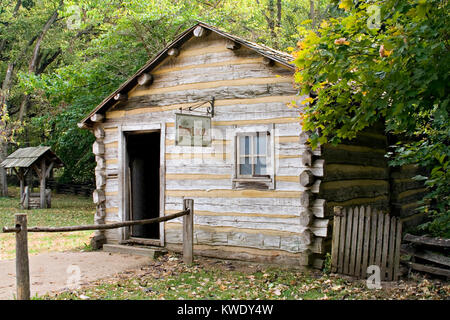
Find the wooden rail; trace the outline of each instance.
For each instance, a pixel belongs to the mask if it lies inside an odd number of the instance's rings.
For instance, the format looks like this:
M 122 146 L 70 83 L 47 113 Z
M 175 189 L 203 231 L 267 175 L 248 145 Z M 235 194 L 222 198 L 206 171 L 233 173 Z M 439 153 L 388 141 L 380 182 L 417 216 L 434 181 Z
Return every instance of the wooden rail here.
M 407 233 L 404 238 L 404 243 L 401 248 L 401 252 L 410 258 L 402 261 L 402 263 L 406 264 L 410 270 L 414 270 L 431 274 L 437 276 L 441 276 L 450 279 L 450 239 L 442 238 L 433 238 L 425 236 L 415 236 Z
M 69 232 L 91 230 L 101 230 L 112 229 L 137 225 L 142 225 L 154 223 L 158 223 L 174 219 L 179 217 L 183 217 L 183 261 L 188 264 L 193 263 L 193 227 L 194 201 L 191 199 L 185 199 L 183 202 L 183 211 L 162 217 L 141 220 L 129 221 L 108 224 L 92 225 L 67 226 L 63 227 L 27 227 L 27 213 L 19 213 L 15 215 L 15 227 L 3 227 L 3 233 L 16 233 L 16 291 L 18 300 L 30 300 L 30 281 L 29 268 L 28 245 L 28 232 Z

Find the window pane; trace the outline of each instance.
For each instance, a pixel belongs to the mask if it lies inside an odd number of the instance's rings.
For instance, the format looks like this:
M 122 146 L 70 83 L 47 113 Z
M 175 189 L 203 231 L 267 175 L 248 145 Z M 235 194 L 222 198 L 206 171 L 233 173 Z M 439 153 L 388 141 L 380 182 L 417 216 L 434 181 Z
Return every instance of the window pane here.
M 249 136 L 240 136 L 239 139 L 240 139 L 239 142 L 240 148 L 239 153 L 241 156 L 244 155 L 249 155 L 250 153 L 250 147 L 251 137 Z
M 240 162 L 239 169 L 240 175 L 252 175 L 252 169 L 249 157 L 242 157 L 240 158 Z
M 255 167 L 255 175 L 266 175 L 267 173 L 266 166 L 267 168 L 266 161 L 266 157 L 257 157 Z
M 256 155 L 266 155 L 267 137 L 265 134 L 259 134 L 256 138 Z

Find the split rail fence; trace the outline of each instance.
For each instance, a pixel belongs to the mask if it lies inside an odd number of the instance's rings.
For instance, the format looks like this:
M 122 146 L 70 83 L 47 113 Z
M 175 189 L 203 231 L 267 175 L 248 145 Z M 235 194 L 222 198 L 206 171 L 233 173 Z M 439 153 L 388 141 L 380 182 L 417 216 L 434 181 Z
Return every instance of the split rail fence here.
M 107 224 L 95 225 L 68 226 L 64 227 L 32 227 L 28 228 L 27 223 L 27 213 L 19 213 L 15 215 L 15 227 L 3 227 L 3 233 L 16 233 L 16 298 L 19 300 L 29 300 L 31 291 L 30 286 L 29 261 L 28 252 L 28 232 L 69 232 L 91 230 L 102 230 L 156 223 L 172 220 L 179 217 L 183 217 L 183 261 L 188 264 L 193 263 L 193 227 L 194 201 L 191 199 L 185 199 L 183 202 L 183 211 L 162 217 L 156 218 Z
M 367 278 L 367 268 L 372 265 L 380 267 L 380 281 L 397 281 L 400 275 L 400 253 L 402 226 L 400 219 L 396 217 L 395 218 L 370 207 L 350 208 L 345 209 L 341 207 L 334 207 L 334 222 L 332 244 L 332 253 L 331 266 L 332 272 L 354 276 L 358 278 Z

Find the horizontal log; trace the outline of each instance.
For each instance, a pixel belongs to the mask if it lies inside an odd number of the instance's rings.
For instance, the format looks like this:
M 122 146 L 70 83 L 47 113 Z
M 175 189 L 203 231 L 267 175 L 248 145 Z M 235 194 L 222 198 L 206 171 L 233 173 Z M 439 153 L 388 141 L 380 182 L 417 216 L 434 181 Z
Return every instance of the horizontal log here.
M 270 66 L 274 65 L 274 61 L 272 59 L 265 57 L 263 59 L 263 64 L 269 66 Z
M 440 238 L 434 238 L 423 236 L 415 236 L 410 234 L 406 234 L 403 239 L 404 241 L 409 242 L 420 245 L 435 247 L 444 248 L 450 248 L 450 239 Z
M 311 241 L 311 233 L 307 231 L 303 234 L 296 234 L 292 235 L 284 234 L 277 235 L 258 232 L 249 233 L 236 228 L 232 231 L 223 232 L 214 228 L 206 228 L 203 226 L 199 225 L 194 228 L 194 245 L 201 245 L 228 246 L 235 247 L 250 248 L 267 250 L 274 249 L 281 250 L 285 252 L 294 253 L 307 251 Z M 180 234 L 181 223 L 175 227 L 172 223 L 170 228 L 166 228 L 166 243 L 182 243 L 182 238 Z
M 262 105 L 269 105 L 274 104 L 280 106 L 280 110 L 287 103 L 298 98 L 298 96 L 292 95 L 284 95 L 278 96 L 274 95 L 272 96 L 268 96 L 252 98 L 236 99 L 229 99 L 215 100 L 215 107 L 219 108 L 224 107 L 230 108 L 237 107 L 245 108 L 258 107 Z M 118 111 L 111 111 L 107 112 L 107 118 L 111 119 L 124 117 L 128 115 L 134 115 L 145 114 L 155 112 L 172 111 L 186 108 L 192 105 L 191 103 L 178 103 L 174 104 L 170 104 L 159 106 L 143 106 L 134 108 L 128 104 L 121 108 L 114 108 Z M 298 134 L 300 128 L 293 128 L 291 135 Z M 280 135 L 286 135 L 282 127 L 280 127 Z M 117 130 L 110 133 L 117 136 Z M 174 134 L 174 132 L 167 131 L 168 134 Z
M 208 30 L 200 26 L 198 26 L 193 30 L 193 34 L 194 36 L 199 38 L 205 36 Z
M 94 154 L 94 155 L 98 156 L 102 156 L 105 152 L 105 147 L 104 143 L 98 141 L 94 142 L 92 149 Z
M 391 202 L 400 204 L 401 205 L 417 201 L 422 199 L 427 192 L 428 194 L 428 189 L 426 188 L 420 188 L 422 189 L 418 189 L 408 190 L 404 192 L 397 194 L 391 194 Z
M 423 167 L 420 167 L 416 165 L 405 165 L 403 166 L 392 167 L 391 170 L 391 178 L 396 179 L 412 178 L 417 175 L 420 175 L 427 176 L 427 169 Z
M 387 146 L 387 137 L 383 135 L 368 135 L 363 133 L 359 133 L 356 138 L 355 138 L 351 140 L 343 140 L 341 143 L 345 145 L 349 145 L 360 146 L 370 147 L 376 149 L 385 149 Z
M 291 71 L 277 68 L 270 68 L 263 65 L 258 61 L 254 63 L 234 65 L 218 66 L 206 68 L 201 68 L 189 69 L 185 71 L 178 71 L 162 74 L 156 74 L 153 81 L 152 90 L 159 88 L 171 88 L 163 91 L 176 91 L 176 87 L 182 85 L 186 88 L 190 88 L 195 84 L 200 88 L 217 86 L 217 82 L 227 83 L 232 80 L 245 84 L 250 79 L 256 79 L 256 81 L 261 81 L 260 78 L 277 78 L 277 74 L 280 77 L 292 77 Z M 137 87 L 129 97 L 148 93 L 149 88 Z M 161 92 L 159 90 L 152 93 Z
M 359 165 L 339 164 L 332 164 L 327 163 L 324 167 L 324 174 L 323 181 L 325 182 L 329 181 L 348 180 L 364 179 L 381 180 L 387 180 L 389 176 L 389 171 L 387 167 L 363 166 Z
M 445 276 L 450 279 L 450 270 L 431 266 L 420 264 L 419 263 L 407 262 L 408 265 L 411 269 L 423 272 L 429 273 L 440 276 Z
M 152 75 L 148 73 L 144 73 L 140 75 L 137 80 L 139 85 L 142 86 L 147 86 L 153 83 L 153 79 L 154 79 Z
M 392 213 L 396 215 L 401 217 L 403 219 L 407 217 L 412 216 L 418 213 L 420 213 L 420 207 L 424 204 L 422 204 L 418 201 L 414 201 L 416 202 L 412 202 L 405 204 L 391 203 L 391 207 Z
M 105 135 L 105 132 L 102 126 L 99 125 L 95 127 L 94 131 L 94 135 L 96 138 L 97 139 L 104 139 Z
M 212 49 L 191 50 L 183 49 L 175 61 L 166 60 L 162 64 L 152 71 L 153 74 L 157 75 L 175 72 L 185 72 L 188 70 L 194 70 L 200 68 L 208 68 L 229 65 L 235 65 L 251 63 L 260 63 L 262 66 L 262 57 L 255 52 L 245 49 L 233 51 L 226 49 L 224 43 L 222 43 L 217 46 L 211 46 Z
M 315 178 L 313 174 L 310 170 L 304 170 L 300 175 L 299 179 L 300 185 L 302 185 L 304 187 L 310 187 L 314 184 L 315 180 Z
M 440 254 L 435 253 L 428 250 L 423 250 L 407 245 L 402 245 L 401 249 L 403 253 L 425 260 L 439 264 L 450 268 L 450 257 Z
M 76 231 L 97 230 L 101 230 L 112 229 L 130 226 L 164 222 L 189 214 L 188 210 L 167 216 L 149 219 L 140 220 L 134 221 L 130 221 L 100 225 L 69 226 L 65 227 L 35 227 L 27 228 L 27 232 L 51 232 L 49 233 L 58 232 L 72 232 Z M 7 233 L 16 232 L 17 227 L 12 228 L 4 227 L 2 232 Z
M 147 89 L 140 90 L 136 90 L 130 93 L 130 97 L 134 97 L 158 94 L 182 92 L 197 89 L 210 89 L 221 88 L 229 86 L 237 86 L 244 87 L 249 85 L 260 84 L 266 84 L 264 85 L 273 84 L 284 83 L 291 84 L 292 78 L 291 76 L 280 77 L 268 76 L 270 77 L 264 76 L 266 77 L 244 78 L 235 79 L 227 80 L 221 80 L 202 82 L 192 82 L 179 84 L 179 85 L 175 83 L 171 86 L 158 87 L 154 86 Z
M 126 105 L 127 110 L 149 106 L 153 107 L 185 103 L 187 104 L 201 102 L 210 99 L 211 96 L 214 96 L 216 100 L 233 99 L 244 99 L 269 96 L 294 95 L 296 92 L 291 83 L 286 83 L 283 82 L 279 83 L 249 84 L 244 86 L 240 85 L 232 86 L 220 86 L 212 88 L 198 89 L 191 89 L 171 92 L 137 96 L 130 98 Z
M 328 164 L 345 164 L 371 166 L 387 168 L 387 160 L 384 156 L 384 152 L 377 152 L 382 150 L 376 149 L 370 150 L 370 148 L 366 148 L 351 146 L 346 146 L 342 145 L 334 147 L 334 146 L 327 145 L 322 147 L 322 157 L 326 162 Z
M 207 190 L 209 191 L 201 190 L 168 190 L 166 192 L 166 196 L 180 197 L 181 196 L 189 197 L 190 196 L 194 197 L 233 198 L 299 198 L 302 192 L 292 191 L 277 191 L 247 190 Z
M 307 149 L 303 151 L 301 155 L 301 164 L 304 166 L 311 166 L 312 164 L 313 159 L 313 155 L 311 151 Z
M 394 196 L 394 197 L 399 194 L 409 190 L 419 189 L 423 189 L 424 187 L 424 182 L 406 178 L 407 179 L 395 179 L 391 180 L 391 191 Z
M 167 53 L 170 56 L 177 57 L 179 55 L 180 51 L 178 48 L 172 47 L 174 48 L 169 49 Z
M 306 268 L 309 263 L 309 254 L 308 252 L 293 254 L 289 254 L 279 250 L 266 250 L 249 248 L 225 246 L 201 245 L 194 245 L 194 254 L 196 255 L 221 259 L 232 260 L 247 261 L 268 264 L 273 264 L 279 266 L 291 266 L 297 268 Z M 167 244 L 167 249 L 174 251 L 181 251 L 181 245 L 173 244 Z
M 125 93 L 117 93 L 114 97 L 114 99 L 115 101 L 124 102 L 128 100 L 128 95 Z
M 236 50 L 240 48 L 241 46 L 240 44 L 236 42 L 231 40 L 227 40 L 226 47 L 227 49 L 232 50 Z
M 389 182 L 382 180 L 348 180 L 344 181 L 322 182 L 320 189 L 319 197 L 328 200 L 326 201 L 340 202 L 358 198 L 372 198 L 389 194 Z
M 94 122 L 102 122 L 104 119 L 104 115 L 102 114 L 97 113 L 93 115 L 90 118 L 91 121 Z

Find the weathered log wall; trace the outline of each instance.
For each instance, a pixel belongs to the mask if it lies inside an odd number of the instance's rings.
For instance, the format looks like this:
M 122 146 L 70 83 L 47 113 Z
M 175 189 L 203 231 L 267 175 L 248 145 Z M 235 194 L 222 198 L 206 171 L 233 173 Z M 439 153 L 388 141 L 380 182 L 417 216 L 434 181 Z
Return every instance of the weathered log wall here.
M 331 216 L 334 206 L 364 206 L 369 205 L 373 208 L 377 208 L 384 211 L 389 211 L 391 215 L 400 217 L 403 223 L 404 230 L 421 222 L 422 216 L 417 210 L 420 200 L 426 192 L 423 182 L 412 179 L 416 174 L 425 174 L 415 166 L 389 167 L 386 155 L 388 148 L 388 141 L 381 124 L 377 124 L 361 133 L 357 138 L 344 142 L 337 146 L 326 145 L 321 147 L 322 153 L 321 157 L 325 161 L 324 174 L 320 188 L 319 196 L 327 201 L 326 214 Z
M 387 209 L 392 202 L 398 214 L 409 219 L 411 210 L 409 200 L 414 200 L 423 192 L 419 185 L 410 182 L 409 178 L 413 171 L 407 168 L 390 172 L 385 156 L 387 141 L 382 129 L 377 127 L 367 130 L 355 139 L 336 146 L 325 145 L 313 150 L 307 144 L 307 133 L 301 131 L 297 109 L 285 106 L 290 102 L 303 100 L 292 86 L 292 70 L 277 63 L 267 64 L 261 55 L 244 47 L 229 49 L 227 40 L 211 32 L 207 37 L 193 38 L 153 69 L 150 75 L 128 93 L 116 98 L 116 104 L 102 117 L 97 117 L 96 131 L 98 135 L 94 150 L 97 162 L 97 189 L 95 198 L 98 205 L 97 215 L 100 222 L 110 223 L 126 219 L 125 151 L 123 145 L 123 132 L 148 130 L 148 125 L 159 125 L 163 139 L 161 171 L 163 215 L 182 210 L 183 198 L 195 199 L 194 241 L 196 253 L 214 257 L 321 267 L 324 253 L 330 249 L 330 221 L 333 206 L 369 205 Z M 234 181 L 235 163 L 235 135 L 243 131 L 268 131 L 271 141 L 271 162 L 274 170 L 270 184 L 247 187 Z M 208 101 L 215 97 L 215 114 L 212 120 L 212 146 L 203 148 L 175 146 L 175 112 L 194 103 Z M 165 223 L 162 232 L 162 240 L 167 247 L 178 248 L 182 241 L 182 225 L 179 219 Z M 109 242 L 118 242 L 126 236 L 121 230 L 109 230 L 104 232 Z M 205 107 L 196 110 L 206 112 Z
M 317 193 L 320 189 L 318 183 L 305 187 L 298 182 L 304 167 L 301 162 L 302 145 L 297 138 L 301 132 L 298 120 L 298 110 L 286 108 L 287 103 L 300 99 L 292 85 L 292 70 L 275 63 L 271 66 L 264 64 L 262 56 L 244 47 L 234 50 L 227 49 L 225 39 L 211 33 L 207 38 L 191 39 L 180 48 L 178 55 L 170 57 L 152 71 L 152 81 L 150 85 L 138 86 L 129 92 L 126 101 L 118 101 L 114 107 L 106 112 L 104 122 L 104 158 L 104 174 L 106 179 L 104 187 L 106 223 L 121 221 L 124 215 L 121 204 L 122 195 L 120 189 L 122 170 L 120 142 L 123 126 L 137 127 L 144 124 L 160 124 L 164 129 L 165 136 L 164 157 L 164 214 L 180 211 L 184 197 L 194 199 L 195 207 L 195 228 L 194 241 L 196 253 L 224 258 L 251 260 L 276 263 L 282 261 L 299 266 L 311 263 L 310 254 L 323 251 L 322 240 L 327 234 L 328 220 L 324 220 L 324 202 L 314 198 L 306 207 L 301 199 L 304 192 Z M 257 131 L 268 131 L 273 135 L 274 187 L 261 190 L 253 188 L 233 188 L 234 156 L 234 134 L 238 130 Z M 212 122 L 212 147 L 175 147 L 175 112 L 196 102 L 208 101 L 215 96 L 215 115 Z M 180 219 L 165 223 L 164 232 L 165 246 L 177 248 L 182 242 L 182 227 Z M 105 232 L 108 242 L 121 241 L 122 234 L 115 230 Z M 314 174 L 322 175 L 323 168 L 319 162 L 310 167 Z M 205 112 L 204 107 L 197 110 Z
M 414 165 L 407 165 L 409 166 L 397 167 L 393 167 L 391 170 L 390 180 L 391 208 L 392 214 L 396 215 L 401 217 L 403 224 L 403 229 L 406 230 L 419 224 L 423 221 L 424 217 L 422 213 L 419 212 L 418 207 L 420 207 L 420 201 L 427 192 L 427 188 L 424 186 L 423 181 L 418 181 L 411 178 L 419 174 L 427 177 L 427 173 L 422 169 Z
M 342 143 L 336 146 L 328 145 L 322 146 L 322 157 L 325 162 L 325 170 L 320 190 L 320 196 L 327 200 L 326 215 L 332 215 L 334 206 L 363 206 L 370 205 L 373 207 L 386 210 L 389 206 L 389 193 L 390 189 L 389 178 L 389 170 L 387 160 L 385 156 L 387 145 L 387 139 L 382 130 L 379 126 L 365 130 L 356 138 Z

